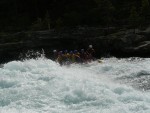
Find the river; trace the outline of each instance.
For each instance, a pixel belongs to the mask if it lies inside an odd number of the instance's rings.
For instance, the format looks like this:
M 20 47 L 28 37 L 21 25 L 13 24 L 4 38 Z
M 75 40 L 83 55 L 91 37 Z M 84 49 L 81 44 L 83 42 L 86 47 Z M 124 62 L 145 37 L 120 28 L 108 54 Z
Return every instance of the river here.
M 61 66 L 57 63 L 49 59 L 43 57 L 36 59 L 30 59 L 22 61 L 12 61 L 4 64 L 0 69 L 0 113 L 150 113 L 150 58 L 128 58 L 124 59 L 110 58 L 104 58 L 102 63 L 99 63 L 96 61 L 86 64 L 72 64 L 68 66 Z

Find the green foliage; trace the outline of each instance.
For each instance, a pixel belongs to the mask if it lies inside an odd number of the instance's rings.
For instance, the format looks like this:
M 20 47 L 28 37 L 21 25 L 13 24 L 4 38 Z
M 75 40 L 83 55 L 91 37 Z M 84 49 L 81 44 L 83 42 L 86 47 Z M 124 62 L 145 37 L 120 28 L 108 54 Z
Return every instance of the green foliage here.
M 33 23 L 31 26 L 31 30 L 35 30 L 33 31 L 40 30 L 48 30 L 46 29 L 50 30 L 50 17 L 48 12 L 46 12 L 46 14 L 44 18 L 45 19 L 40 18 L 36 18 L 38 19 L 34 22 Z
M 136 7 L 134 5 L 131 9 L 129 19 L 129 24 L 133 29 L 134 27 L 134 29 L 140 25 L 139 23 L 140 19 L 139 15 L 136 10 Z
M 42 30 L 43 27 L 43 23 L 41 18 L 37 18 L 37 20 L 32 24 L 31 29 L 32 30 Z
M 147 0 L 142 0 L 142 4 L 140 5 L 142 5 L 141 9 L 141 13 L 144 15 L 146 15 L 149 11 L 149 1 Z
M 113 14 L 115 10 L 115 8 L 112 3 L 108 0 L 95 0 L 95 1 L 97 4 L 97 15 L 99 15 L 99 19 L 101 20 L 103 24 L 109 26 L 107 25 L 111 24 L 113 18 Z
M 150 10 L 149 1 L 147 0 L 142 0 L 141 9 L 141 24 L 147 24 L 148 20 L 149 22 L 150 16 Z
M 64 23 L 69 26 L 75 26 L 80 24 L 82 19 L 82 17 L 78 12 L 74 11 L 69 13 L 64 14 Z
M 50 16 L 47 10 L 44 20 L 43 21 L 44 26 L 43 24 L 44 27 L 46 27 L 44 28 L 50 30 L 50 26 L 51 28 L 50 23 Z
M 56 21 L 55 29 L 56 28 L 58 30 L 63 26 L 63 22 L 61 18 L 58 18 Z
M 11 32 L 9 31 L 14 32 L 24 30 L 31 28 L 31 30 L 42 30 L 62 27 L 63 26 L 70 26 L 72 27 L 80 25 L 80 26 L 84 25 L 89 26 L 114 26 L 118 27 L 127 25 L 129 20 L 132 25 L 133 25 L 133 21 L 131 21 L 136 19 L 131 19 L 135 16 L 133 11 L 131 14 L 131 7 L 134 6 L 138 9 L 135 10 L 140 17 L 140 24 L 144 26 L 150 24 L 150 8 L 149 4 L 150 0 L 72 0 L 74 1 L 66 0 L 23 0 L 25 1 L 19 0 L 0 0 L 0 31 Z M 129 15 L 130 15 L 130 19 L 129 19 Z

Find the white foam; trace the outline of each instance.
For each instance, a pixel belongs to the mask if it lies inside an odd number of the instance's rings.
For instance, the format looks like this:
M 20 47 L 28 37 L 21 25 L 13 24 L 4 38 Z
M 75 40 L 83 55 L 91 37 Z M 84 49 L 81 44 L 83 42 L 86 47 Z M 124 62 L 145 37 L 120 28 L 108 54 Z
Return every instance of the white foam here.
M 148 74 L 150 66 L 149 67 L 150 60 L 148 59 L 131 61 L 127 61 L 124 59 L 119 60 L 115 58 L 109 59 L 104 59 L 104 63 L 100 64 L 96 62 L 92 62 L 88 64 L 81 65 L 75 64 L 68 66 L 60 66 L 56 63 L 50 60 L 42 58 L 36 60 L 32 59 L 21 62 L 22 61 L 15 61 L 4 64 L 4 68 L 0 68 L 0 113 L 63 113 L 111 113 L 150 113 L 150 94 L 148 91 L 146 92 L 133 88 L 130 85 L 122 84 L 114 79 L 121 77 L 127 76 L 127 77 L 131 76 L 135 77 L 136 73 L 143 71 Z

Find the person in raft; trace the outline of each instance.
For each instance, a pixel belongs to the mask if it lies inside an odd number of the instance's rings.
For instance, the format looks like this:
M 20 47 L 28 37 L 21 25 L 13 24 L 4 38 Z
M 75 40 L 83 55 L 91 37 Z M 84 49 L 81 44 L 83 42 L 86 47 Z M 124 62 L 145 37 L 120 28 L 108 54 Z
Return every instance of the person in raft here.
M 95 50 L 94 50 L 92 45 L 89 45 L 89 47 L 86 52 L 88 54 L 88 58 L 91 62 L 91 60 L 95 60 L 95 56 L 94 58 L 95 54 Z
M 57 50 L 53 50 L 53 59 L 55 62 L 58 57 L 58 53 Z

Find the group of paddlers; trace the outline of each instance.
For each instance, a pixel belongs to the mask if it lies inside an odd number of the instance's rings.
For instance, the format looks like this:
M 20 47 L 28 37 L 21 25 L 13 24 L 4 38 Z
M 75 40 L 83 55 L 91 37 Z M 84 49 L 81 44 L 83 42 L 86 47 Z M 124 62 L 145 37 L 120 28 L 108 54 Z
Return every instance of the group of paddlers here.
M 53 50 L 54 56 L 54 60 L 60 64 L 61 65 L 66 65 L 74 63 L 86 63 L 94 60 L 95 59 L 94 57 L 95 51 L 92 46 L 93 45 L 89 45 L 89 47 L 86 51 L 83 49 L 79 50 L 81 51 L 76 50 L 68 52 L 68 50 L 61 51 Z

